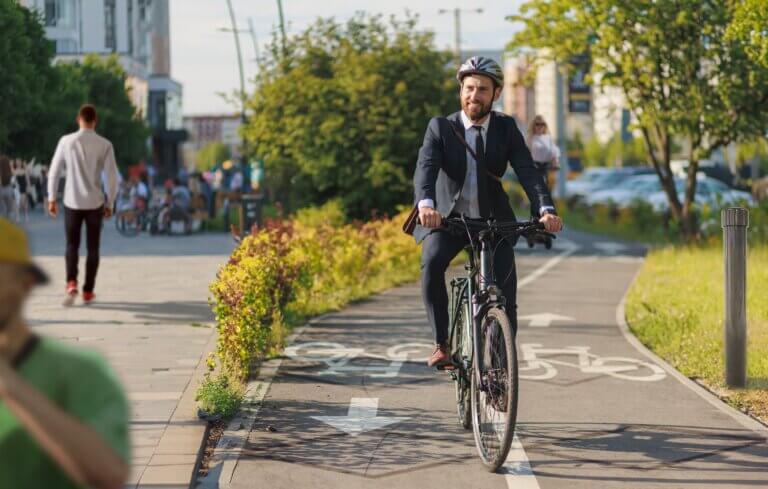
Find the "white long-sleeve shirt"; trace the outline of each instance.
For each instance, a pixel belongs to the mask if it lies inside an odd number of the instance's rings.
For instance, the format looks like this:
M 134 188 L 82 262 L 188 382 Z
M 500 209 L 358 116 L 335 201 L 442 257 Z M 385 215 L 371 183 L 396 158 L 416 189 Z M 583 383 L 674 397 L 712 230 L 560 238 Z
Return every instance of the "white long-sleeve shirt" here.
M 534 161 L 542 163 L 549 163 L 560 158 L 560 149 L 552 140 L 551 136 L 548 134 L 540 134 L 532 136 L 530 146 L 531 156 Z
M 63 201 L 64 205 L 70 209 L 91 210 L 105 206 L 112 209 L 117 193 L 118 187 L 118 172 L 112 143 L 91 129 L 82 129 L 76 132 L 66 135 L 60 139 L 50 166 L 48 181 L 48 194 L 53 199 L 57 194 L 59 179 L 65 175 L 66 179 Z

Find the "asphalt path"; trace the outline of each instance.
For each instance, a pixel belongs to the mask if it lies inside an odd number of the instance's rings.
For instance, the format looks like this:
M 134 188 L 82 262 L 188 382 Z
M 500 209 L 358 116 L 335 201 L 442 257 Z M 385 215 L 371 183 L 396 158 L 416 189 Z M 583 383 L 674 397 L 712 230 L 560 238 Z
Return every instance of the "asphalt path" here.
M 424 366 L 432 343 L 417 283 L 395 288 L 322 318 L 302 330 L 263 384 L 265 392 L 242 448 L 229 455 L 228 470 L 218 466 L 211 471 L 220 487 L 277 489 L 303 487 L 342 488 L 514 488 L 518 489 L 593 488 L 711 488 L 768 486 L 768 448 L 764 430 L 697 391 L 664 364 L 653 360 L 632 344 L 620 327 L 621 301 L 642 263 L 642 247 L 577 233 L 567 233 L 550 252 L 518 246 L 519 308 L 518 350 L 521 382 L 517 437 L 504 467 L 497 473 L 488 473 L 479 461 L 471 431 L 463 430 L 457 422 L 453 384 L 447 374 Z

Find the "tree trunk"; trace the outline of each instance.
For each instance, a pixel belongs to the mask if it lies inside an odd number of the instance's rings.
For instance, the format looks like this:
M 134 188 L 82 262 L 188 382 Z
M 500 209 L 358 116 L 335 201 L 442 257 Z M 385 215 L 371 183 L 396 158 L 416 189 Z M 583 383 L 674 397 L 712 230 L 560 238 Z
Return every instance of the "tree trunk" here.
M 699 161 L 691 158 L 687 171 L 687 175 L 682 212 L 681 227 L 684 239 L 688 242 L 695 241 L 698 237 L 698 231 L 693 206 L 695 202 L 695 196 L 697 181 L 696 177 L 699 165 Z

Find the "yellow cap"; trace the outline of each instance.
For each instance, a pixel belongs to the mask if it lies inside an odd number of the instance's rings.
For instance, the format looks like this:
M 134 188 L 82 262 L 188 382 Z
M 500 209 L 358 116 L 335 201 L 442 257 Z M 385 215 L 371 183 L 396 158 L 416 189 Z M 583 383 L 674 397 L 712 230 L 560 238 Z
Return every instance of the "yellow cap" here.
M 21 228 L 4 218 L 0 218 L 0 263 L 7 263 L 20 265 L 30 271 L 40 284 L 48 281 L 46 274 L 37 266 L 32 261 L 29 250 L 28 242 L 26 234 Z

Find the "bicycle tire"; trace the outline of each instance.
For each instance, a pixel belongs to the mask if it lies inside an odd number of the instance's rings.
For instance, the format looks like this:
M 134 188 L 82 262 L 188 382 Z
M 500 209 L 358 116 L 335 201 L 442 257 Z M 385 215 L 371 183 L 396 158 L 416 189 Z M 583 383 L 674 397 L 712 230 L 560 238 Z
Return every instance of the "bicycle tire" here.
M 485 367 L 483 375 L 487 383 L 487 392 L 483 392 L 478 384 L 478 375 L 474 370 L 481 367 L 475 363 L 471 378 L 472 422 L 475 441 L 481 460 L 489 471 L 495 472 L 504 464 L 514 437 L 519 390 L 517 358 L 515 340 L 508 316 L 501 308 L 493 307 L 487 312 L 482 321 L 481 334 L 476 348 L 482 348 Z
M 455 389 L 458 419 L 459 423 L 463 428 L 468 430 L 472 428 L 471 405 L 471 387 L 468 381 L 468 373 L 463 370 L 462 354 L 461 350 L 463 346 L 461 339 L 465 333 L 465 329 L 467 325 L 466 319 L 469 305 L 465 299 L 461 298 L 460 306 L 457 309 L 458 313 L 453 322 L 454 328 L 451 337 L 452 342 L 450 351 L 455 355 L 455 359 L 460 361 L 456 370 Z
M 132 210 L 128 211 L 119 211 L 115 217 L 115 225 L 118 233 L 125 237 L 134 237 L 139 234 L 141 227 L 141 220 L 139 215 L 135 211 Z M 125 218 L 129 215 L 133 215 L 130 221 Z M 130 222 L 130 225 L 125 225 Z

